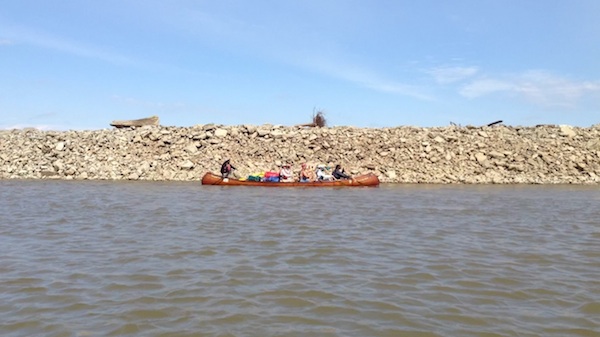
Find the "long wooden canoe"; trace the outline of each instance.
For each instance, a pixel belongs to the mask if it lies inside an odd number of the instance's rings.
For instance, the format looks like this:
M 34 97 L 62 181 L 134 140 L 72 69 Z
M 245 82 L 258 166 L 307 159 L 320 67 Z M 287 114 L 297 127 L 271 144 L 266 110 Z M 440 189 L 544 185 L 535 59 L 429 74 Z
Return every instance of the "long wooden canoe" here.
M 351 179 L 347 179 L 331 181 L 298 182 L 273 182 L 251 181 L 229 178 L 224 179 L 219 175 L 208 172 L 202 177 L 202 185 L 216 185 L 239 186 L 254 186 L 277 187 L 344 187 L 373 186 L 378 186 L 380 182 L 378 178 L 375 174 L 370 173 L 354 177 Z

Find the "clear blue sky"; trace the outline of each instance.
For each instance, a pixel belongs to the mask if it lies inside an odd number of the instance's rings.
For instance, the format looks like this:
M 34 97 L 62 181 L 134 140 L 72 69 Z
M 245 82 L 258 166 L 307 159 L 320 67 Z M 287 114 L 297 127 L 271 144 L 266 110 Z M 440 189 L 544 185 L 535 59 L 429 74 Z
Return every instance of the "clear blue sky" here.
M 290 125 L 310 122 L 314 109 L 323 110 L 329 125 L 368 127 L 416 126 L 481 125 L 502 119 L 506 125 L 567 124 L 586 127 L 600 122 L 600 1 L 596 0 L 361 0 L 253 0 L 186 0 L 20 1 L 0 0 L 0 128 L 32 126 L 49 129 L 103 129 L 114 119 L 135 119 L 158 114 L 163 125 L 178 126 L 213 123 L 230 125 L 263 123 Z

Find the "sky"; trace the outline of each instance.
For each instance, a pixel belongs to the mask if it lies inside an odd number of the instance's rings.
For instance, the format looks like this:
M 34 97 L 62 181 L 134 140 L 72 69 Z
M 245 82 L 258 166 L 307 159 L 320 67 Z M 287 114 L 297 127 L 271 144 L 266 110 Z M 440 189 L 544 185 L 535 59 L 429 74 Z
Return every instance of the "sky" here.
M 157 115 L 164 126 L 189 126 L 212 123 L 228 125 L 254 124 L 293 125 L 311 122 L 314 113 L 322 110 L 329 126 L 382 127 L 413 126 L 484 125 L 501 119 L 505 125 L 565 124 L 586 127 L 600 123 L 600 1 L 596 0 L 301 0 L 210 0 L 118 0 L 86 1 L 0 0 L 0 129 L 32 127 L 49 130 L 90 130 L 110 128 L 110 121 L 142 118 Z

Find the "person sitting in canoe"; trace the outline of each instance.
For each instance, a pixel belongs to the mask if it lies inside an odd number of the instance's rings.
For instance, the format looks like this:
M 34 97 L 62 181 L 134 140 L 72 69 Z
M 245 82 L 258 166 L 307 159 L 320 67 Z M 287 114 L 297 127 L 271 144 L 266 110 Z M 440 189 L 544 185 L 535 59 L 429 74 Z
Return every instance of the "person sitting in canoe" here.
M 227 159 L 222 165 L 220 171 L 223 179 L 228 178 L 229 175 L 232 174 L 233 170 L 237 169 L 230 163 L 230 159 Z
M 279 181 L 282 182 L 294 182 L 293 174 L 292 172 L 291 165 L 289 164 L 284 164 L 280 170 L 279 175 Z
M 325 172 L 326 168 L 325 165 L 317 165 L 316 176 L 317 176 L 317 180 L 322 181 L 331 181 L 335 180 L 335 177 Z
M 301 170 L 299 174 L 299 181 L 302 182 L 310 182 L 314 180 L 315 180 L 315 178 L 314 174 L 309 168 L 306 163 L 302 163 L 301 168 Z
M 346 174 L 344 169 L 342 168 L 340 164 L 337 164 L 332 174 L 334 178 L 339 179 L 350 179 L 351 177 L 350 175 Z

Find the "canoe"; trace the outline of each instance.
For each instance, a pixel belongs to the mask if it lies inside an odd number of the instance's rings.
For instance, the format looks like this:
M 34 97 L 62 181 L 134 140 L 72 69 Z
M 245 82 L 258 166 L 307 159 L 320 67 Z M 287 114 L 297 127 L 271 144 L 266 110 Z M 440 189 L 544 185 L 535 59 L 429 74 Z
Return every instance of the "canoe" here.
M 238 186 L 254 186 L 277 187 L 348 187 L 371 186 L 378 186 L 380 182 L 377 176 L 371 173 L 361 175 L 347 179 L 331 181 L 297 182 L 272 182 L 252 181 L 229 178 L 222 179 L 221 175 L 214 174 L 208 171 L 202 178 L 202 185 L 215 185 Z

